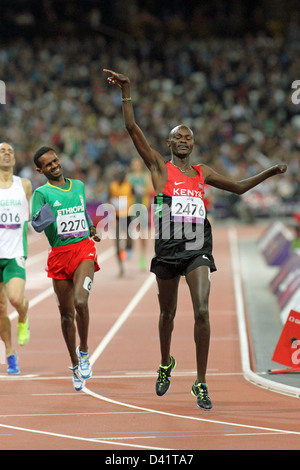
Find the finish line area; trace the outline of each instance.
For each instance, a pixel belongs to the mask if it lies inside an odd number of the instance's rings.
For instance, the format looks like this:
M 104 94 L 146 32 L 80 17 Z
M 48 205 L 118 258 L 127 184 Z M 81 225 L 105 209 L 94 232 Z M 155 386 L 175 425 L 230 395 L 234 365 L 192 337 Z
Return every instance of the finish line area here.
M 90 298 L 90 323 L 89 344 L 93 375 L 82 392 L 75 392 L 72 385 L 69 358 L 61 333 L 59 314 L 51 283 L 44 269 L 47 253 L 47 245 L 43 237 L 30 232 L 26 293 L 30 301 L 30 317 L 31 339 L 27 346 L 20 348 L 16 343 L 16 315 L 11 311 L 14 346 L 19 353 L 21 376 L 7 377 L 5 364 L 0 366 L 1 397 L 0 428 L 0 449 L 91 450 L 123 451 L 128 450 L 177 451 L 221 449 L 298 449 L 300 442 L 300 418 L 299 403 L 296 397 L 274 392 L 250 382 L 245 376 L 243 350 L 253 355 L 248 316 L 250 312 L 245 301 L 242 271 L 236 264 L 238 260 L 244 262 L 244 250 L 240 258 L 239 245 L 249 243 L 254 244 L 265 229 L 261 226 L 237 226 L 233 229 L 216 224 L 213 229 L 214 243 L 214 255 L 218 271 L 212 275 L 210 308 L 211 326 L 211 341 L 207 381 L 213 408 L 209 413 L 199 410 L 190 391 L 196 372 L 192 306 L 185 278 L 181 280 L 172 346 L 172 352 L 177 362 L 177 368 L 173 371 L 170 390 L 163 398 L 155 395 L 155 385 L 160 358 L 158 332 L 158 304 L 155 277 L 148 271 L 140 271 L 138 260 L 138 240 L 134 246 L 132 258 L 126 262 L 125 277 L 118 277 L 118 268 L 113 242 L 105 239 L 97 245 L 101 271 L 95 274 L 94 283 Z M 148 267 L 153 253 L 153 240 L 149 240 L 147 255 Z M 244 315 L 245 337 L 241 327 L 241 315 Z

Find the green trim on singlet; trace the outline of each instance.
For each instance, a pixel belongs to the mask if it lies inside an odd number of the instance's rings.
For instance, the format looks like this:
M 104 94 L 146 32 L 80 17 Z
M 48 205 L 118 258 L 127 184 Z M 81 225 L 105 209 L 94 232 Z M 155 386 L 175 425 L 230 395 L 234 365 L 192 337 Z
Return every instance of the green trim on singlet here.
M 162 216 L 162 212 L 163 198 L 163 194 L 162 192 L 156 195 L 157 207 L 155 210 L 155 215 L 159 217 L 160 219 Z
M 23 240 L 23 247 L 24 257 L 27 258 L 28 254 L 28 242 L 27 238 L 28 226 L 28 221 L 25 221 L 23 227 L 23 236 L 22 234 Z

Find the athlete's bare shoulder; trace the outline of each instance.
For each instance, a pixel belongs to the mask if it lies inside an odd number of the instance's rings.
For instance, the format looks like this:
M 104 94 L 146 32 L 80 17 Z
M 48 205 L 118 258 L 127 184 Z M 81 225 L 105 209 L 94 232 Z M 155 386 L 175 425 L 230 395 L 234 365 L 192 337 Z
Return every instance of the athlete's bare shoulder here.
M 194 166 L 196 166 L 200 167 L 202 171 L 204 178 L 204 179 L 210 174 L 211 174 L 212 169 L 205 164 L 201 163 L 198 164 Z
M 28 199 L 29 197 L 30 199 L 32 192 L 32 185 L 30 180 L 26 178 L 21 178 L 21 183 L 22 181 L 23 188 Z

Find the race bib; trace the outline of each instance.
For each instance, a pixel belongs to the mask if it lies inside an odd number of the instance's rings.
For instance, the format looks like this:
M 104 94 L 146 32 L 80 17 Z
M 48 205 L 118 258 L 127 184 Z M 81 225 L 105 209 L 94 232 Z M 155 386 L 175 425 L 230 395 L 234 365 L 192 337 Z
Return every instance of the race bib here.
M 57 216 L 56 223 L 57 221 L 57 229 L 58 235 L 61 240 L 68 238 L 76 238 L 81 237 L 88 236 L 89 232 L 84 212 L 80 212 L 75 214 L 68 214 Z
M 0 215 L 0 228 L 9 229 L 17 229 L 21 227 L 21 220 L 20 215 L 18 209 L 12 206 L 11 207 L 7 207 L 1 208 Z
M 173 196 L 172 199 L 171 214 L 173 222 L 188 222 L 199 223 L 203 224 L 206 215 L 206 211 L 204 203 L 202 199 L 197 197 Z

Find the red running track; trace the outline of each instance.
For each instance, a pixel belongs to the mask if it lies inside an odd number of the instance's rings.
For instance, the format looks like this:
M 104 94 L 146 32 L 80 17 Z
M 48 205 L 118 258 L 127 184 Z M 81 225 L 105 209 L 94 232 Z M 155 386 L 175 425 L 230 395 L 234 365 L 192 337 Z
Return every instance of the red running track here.
M 197 408 L 195 399 L 190 393 L 195 374 L 195 356 L 193 340 L 193 317 L 190 298 L 183 278 L 180 286 L 179 303 L 173 338 L 172 352 L 177 362 L 168 394 L 160 398 L 155 395 L 156 371 L 160 362 L 158 332 L 158 306 L 155 281 L 148 271 L 142 273 L 138 267 L 138 244 L 131 260 L 127 261 L 125 278 L 119 278 L 111 240 L 104 240 L 97 246 L 102 270 L 96 274 L 90 300 L 90 333 L 89 346 L 93 364 L 94 375 L 83 392 L 76 393 L 72 386 L 68 356 L 61 334 L 58 310 L 51 286 L 44 270 L 47 248 L 44 235 L 29 234 L 30 254 L 27 264 L 27 295 L 31 302 L 30 313 L 31 341 L 26 347 L 20 348 L 16 342 L 16 320 L 12 320 L 15 345 L 20 357 L 21 376 L 8 378 L 5 365 L 0 365 L 0 449 L 63 450 L 96 450 L 119 451 L 145 450 L 258 449 L 300 449 L 300 412 L 298 399 L 259 388 L 244 379 L 241 365 L 240 348 L 228 231 L 226 227 L 214 226 L 214 253 L 218 269 L 213 275 L 210 306 L 212 333 L 207 379 L 211 398 L 214 406 L 212 412 L 203 412 Z M 238 236 L 259 237 L 260 229 L 255 227 L 237 228 Z M 148 262 L 151 258 L 153 241 L 149 241 Z

